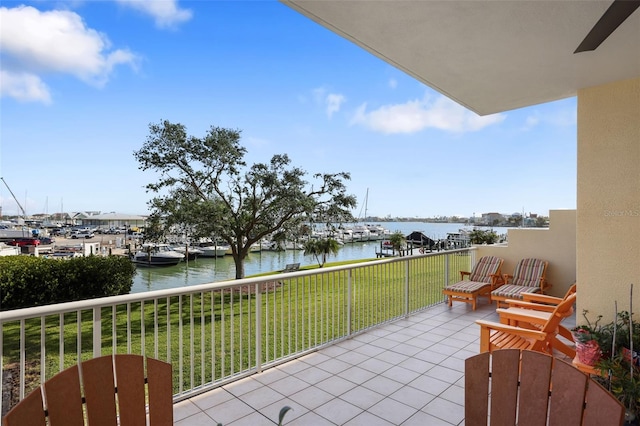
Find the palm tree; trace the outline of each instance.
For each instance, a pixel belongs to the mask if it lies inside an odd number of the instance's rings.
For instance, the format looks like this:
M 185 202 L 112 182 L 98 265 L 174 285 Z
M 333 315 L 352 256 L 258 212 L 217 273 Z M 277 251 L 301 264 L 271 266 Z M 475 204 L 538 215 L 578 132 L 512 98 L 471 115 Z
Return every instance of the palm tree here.
M 318 263 L 319 267 L 323 267 L 326 262 L 328 256 L 332 254 L 335 255 L 338 251 L 340 246 L 336 240 L 329 238 L 325 239 L 310 239 L 305 243 L 304 248 L 304 255 L 311 255 L 315 257 Z

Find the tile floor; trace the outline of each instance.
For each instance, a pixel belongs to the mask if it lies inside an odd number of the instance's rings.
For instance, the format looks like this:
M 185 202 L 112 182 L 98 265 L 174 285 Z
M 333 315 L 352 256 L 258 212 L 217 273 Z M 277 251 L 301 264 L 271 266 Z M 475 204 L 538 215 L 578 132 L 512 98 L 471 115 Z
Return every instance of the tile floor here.
M 444 303 L 417 314 L 380 327 L 274 368 L 178 403 L 174 407 L 174 420 L 176 426 L 199 426 L 223 424 L 227 426 L 249 425 L 254 426 L 277 424 L 278 413 L 284 405 L 292 408 L 283 419 L 286 426 L 303 425 L 317 426 L 330 425 L 404 425 L 439 426 L 464 425 L 464 360 L 479 352 L 479 328 L 475 323 L 476 319 L 498 320 L 494 306 L 482 301 L 475 312 L 467 304 L 455 303 L 451 309 Z

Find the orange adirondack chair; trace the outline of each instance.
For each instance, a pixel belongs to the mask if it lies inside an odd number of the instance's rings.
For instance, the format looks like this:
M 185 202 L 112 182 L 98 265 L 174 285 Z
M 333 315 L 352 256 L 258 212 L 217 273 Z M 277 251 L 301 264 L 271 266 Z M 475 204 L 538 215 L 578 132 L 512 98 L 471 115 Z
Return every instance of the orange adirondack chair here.
M 544 323 L 538 329 L 530 328 L 518 327 L 500 323 L 496 323 L 477 319 L 476 323 L 480 325 L 480 352 L 492 351 L 496 349 L 504 349 L 509 348 L 533 350 L 552 354 L 553 348 L 556 343 L 560 322 L 565 318 L 573 314 L 573 306 L 575 302 L 577 294 L 573 293 L 557 305 Z
M 530 258 L 526 258 L 519 261 L 514 270 L 514 274 L 505 274 L 503 278 L 505 284 L 491 291 L 491 301 L 497 301 L 497 307 L 506 306 L 506 300 L 511 299 L 517 299 L 522 300 L 525 293 L 543 293 L 549 286 L 546 280 L 546 271 L 548 266 L 548 262 L 540 259 Z
M 38 387 L 10 410 L 3 419 L 3 426 L 85 426 L 85 421 L 90 425 L 146 425 L 146 418 L 148 414 L 151 426 L 173 426 L 172 368 L 170 364 L 150 358 L 146 358 L 147 367 L 146 376 L 144 370 L 144 356 L 119 354 L 98 357 L 68 368 L 43 383 L 44 393 Z M 145 403 L 148 394 L 148 407 Z
M 537 425 L 562 426 L 607 426 L 622 425 L 624 421 L 625 408 L 615 397 L 587 375 L 563 361 L 543 353 L 525 350 L 504 349 L 489 353 L 481 353 L 465 360 L 465 424 L 470 425 L 487 425 L 490 420 L 490 426 Z
M 548 320 L 556 306 L 571 295 L 576 293 L 577 287 L 574 283 L 568 290 L 564 297 L 560 298 L 536 293 L 524 293 L 522 301 L 510 299 L 506 300 L 508 308 L 504 309 L 497 309 L 501 323 L 525 328 L 540 329 Z M 569 344 L 555 336 L 551 343 L 553 348 L 560 351 L 571 358 L 575 358 L 575 349 L 573 345 Z M 572 344 L 574 341 L 573 336 L 570 330 L 560 323 L 558 329 L 558 334 Z
M 477 299 L 480 296 L 489 296 L 490 292 L 502 283 L 502 278 L 500 274 L 503 259 L 493 256 L 483 256 L 474 266 L 471 272 L 465 271 L 460 271 L 461 277 L 460 281 L 454 284 L 448 286 L 443 289 L 443 294 L 448 297 L 448 304 L 451 308 L 453 300 L 471 304 L 474 311 L 476 309 Z M 463 279 L 468 275 L 468 280 Z

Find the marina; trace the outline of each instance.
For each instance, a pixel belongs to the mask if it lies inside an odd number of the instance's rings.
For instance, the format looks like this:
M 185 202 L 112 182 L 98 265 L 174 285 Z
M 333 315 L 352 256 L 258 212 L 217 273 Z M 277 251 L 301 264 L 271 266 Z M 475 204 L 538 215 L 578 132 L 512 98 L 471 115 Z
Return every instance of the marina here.
M 159 268 L 150 268 L 142 267 L 138 269 L 131 292 L 134 293 L 196 285 L 213 282 L 232 280 L 235 276 L 235 265 L 231 255 L 215 257 L 199 257 L 194 261 L 182 262 L 175 266 Z M 288 249 L 283 251 L 263 250 L 249 253 L 245 261 L 245 273 L 247 277 L 253 275 L 273 271 L 283 271 L 288 264 L 299 263 L 301 268 L 307 265 L 317 265 L 313 256 L 305 255 L 303 250 Z M 459 223 L 394 222 L 382 222 L 379 226 L 393 232 L 399 231 L 405 236 L 417 231 L 435 240 L 446 240 L 449 233 L 458 233 L 467 225 Z M 331 255 L 328 259 L 328 263 L 362 259 L 375 259 L 381 250 L 383 240 L 362 242 L 346 242 L 341 246 L 336 255 Z M 385 257 L 391 255 L 391 250 L 385 248 Z

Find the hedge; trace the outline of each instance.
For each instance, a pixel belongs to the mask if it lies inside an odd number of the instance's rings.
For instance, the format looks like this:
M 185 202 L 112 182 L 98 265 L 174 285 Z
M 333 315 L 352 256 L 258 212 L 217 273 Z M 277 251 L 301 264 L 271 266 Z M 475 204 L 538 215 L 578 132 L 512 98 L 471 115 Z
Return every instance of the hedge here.
M 132 287 L 136 269 L 132 262 L 126 257 L 114 256 L 104 257 L 94 256 L 65 259 L 59 259 L 25 256 L 0 256 L 0 310 L 8 310 L 115 295 L 128 294 Z

